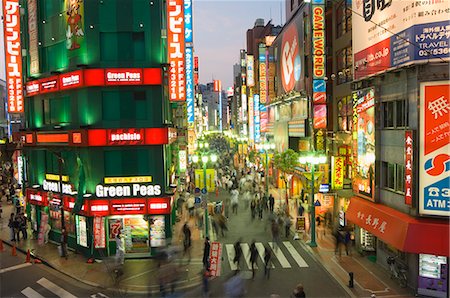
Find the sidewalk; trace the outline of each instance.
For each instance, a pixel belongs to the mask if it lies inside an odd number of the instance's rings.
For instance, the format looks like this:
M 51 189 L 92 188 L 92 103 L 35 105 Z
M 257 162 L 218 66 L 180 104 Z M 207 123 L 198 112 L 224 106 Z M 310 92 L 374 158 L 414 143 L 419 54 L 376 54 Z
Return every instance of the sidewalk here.
M 159 287 L 157 261 L 154 259 L 125 259 L 124 274 L 120 279 L 118 283 L 115 283 L 112 271 L 112 260 L 106 260 L 101 262 L 87 263 L 87 258 L 69 249 L 69 255 L 67 260 L 59 256 L 57 248 L 57 243 L 50 242 L 41 246 L 38 243 L 36 239 L 30 239 L 31 231 L 29 229 L 29 236 L 27 240 L 21 240 L 17 243 L 10 241 L 8 222 L 9 215 L 13 210 L 13 206 L 2 202 L 3 210 L 2 218 L 0 220 L 0 237 L 6 245 L 5 249 L 1 254 L 11 253 L 11 249 L 6 246 L 12 247 L 15 244 L 18 251 L 25 253 L 29 249 L 33 258 L 39 259 L 45 264 L 62 273 L 88 285 L 101 288 L 119 293 L 144 294 L 159 293 Z M 177 264 L 181 264 L 179 267 L 180 278 L 176 283 L 176 290 L 186 290 L 201 284 L 200 272 L 202 268 L 203 242 L 193 220 L 187 219 L 192 231 L 192 248 L 191 263 L 187 265 L 187 257 L 182 261 L 176 260 Z M 174 225 L 172 243 L 182 245 L 182 237 L 180 234 L 181 228 L 186 220 L 181 220 Z M 18 254 L 17 258 L 24 258 L 25 262 L 25 256 Z M 34 266 L 43 266 L 36 263 Z M 188 213 L 184 211 L 184 216 Z
M 361 255 L 353 248 L 348 257 L 343 246 L 341 256 L 335 253 L 335 239 L 332 235 L 332 230 L 323 226 L 316 227 L 316 239 L 317 247 L 311 247 L 307 244 L 311 237 L 306 233 L 300 236 L 300 243 L 329 273 L 332 276 L 344 287 L 351 296 L 356 297 L 370 297 L 373 293 L 378 297 L 388 296 L 405 297 L 413 297 L 415 296 L 412 290 L 407 288 L 401 288 L 395 280 L 391 280 L 389 272 L 371 261 L 366 257 Z M 270 190 L 275 199 L 275 209 L 285 203 L 284 190 L 280 189 L 272 188 Z M 290 202 L 290 215 L 294 220 L 297 216 L 297 212 L 293 202 Z M 353 272 L 354 276 L 354 287 L 349 289 L 349 272 Z M 294 221 L 291 228 L 295 229 Z

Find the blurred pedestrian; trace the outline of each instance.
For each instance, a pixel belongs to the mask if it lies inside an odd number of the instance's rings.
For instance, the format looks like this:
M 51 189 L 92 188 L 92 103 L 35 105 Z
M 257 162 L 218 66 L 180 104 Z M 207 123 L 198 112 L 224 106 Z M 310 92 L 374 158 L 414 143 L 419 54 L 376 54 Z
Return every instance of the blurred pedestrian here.
M 252 272 L 252 279 L 254 279 L 256 267 L 257 266 L 258 254 L 258 250 L 257 250 L 255 241 L 253 239 L 253 241 L 250 246 L 249 252 L 250 256 L 249 255 L 250 259 Z
M 298 284 L 294 289 L 292 294 L 291 297 L 300 298 L 298 297 L 302 298 L 301 297 L 305 298 L 306 296 L 304 290 L 304 288 L 302 284 Z
M 61 233 L 61 243 L 62 257 L 65 257 L 65 259 L 68 259 L 67 246 L 68 234 L 66 229 L 64 228 L 62 228 Z
M 183 258 L 187 253 L 188 257 L 188 263 L 190 263 L 191 259 L 191 236 L 191 231 L 187 223 L 187 221 L 183 226 L 182 231 L 184 236 L 183 241 L 184 252 L 183 253 Z
M 210 248 L 211 246 L 209 237 L 206 237 L 205 240 L 204 245 L 203 260 L 203 265 L 205 269 L 209 270 L 210 266 Z
M 20 230 L 22 234 L 22 238 L 25 239 L 27 239 L 28 234 L 27 231 L 27 218 L 24 214 L 23 211 L 20 215 Z
M 202 286 L 203 284 L 202 291 L 202 297 L 209 297 L 209 280 L 211 276 L 211 274 L 209 268 L 203 268 L 201 272 L 202 278 Z
M 235 243 L 234 246 L 235 255 L 233 261 L 236 265 L 237 266 L 237 270 L 239 270 L 240 266 L 241 256 L 242 258 L 241 238 L 240 237 Z
M 115 237 L 116 247 L 116 265 L 119 267 L 123 265 L 124 263 L 124 256 L 125 252 L 124 245 L 124 239 L 121 233 L 121 231 L 120 229 Z
M 18 213 L 14 217 L 13 224 L 15 239 L 15 241 L 19 241 L 20 239 L 20 231 L 21 221 Z
M 278 220 L 273 220 L 272 223 L 271 229 L 273 241 L 276 250 L 277 248 L 278 250 L 279 238 L 279 225 L 277 221 Z
M 8 221 L 8 226 L 10 229 L 10 238 L 11 240 L 9 241 L 13 241 L 17 240 L 15 238 L 14 221 L 15 219 L 14 217 L 14 213 L 11 213 L 10 216 L 9 223 Z
M 272 194 L 271 193 L 268 199 L 269 201 L 269 211 L 273 213 L 274 211 L 274 198 Z
M 289 238 L 290 234 L 290 229 L 292 224 L 290 216 L 287 214 L 285 214 L 284 221 L 285 233 L 285 237 L 288 238 Z
M 272 253 L 271 250 L 267 244 L 265 245 L 264 246 L 264 260 L 265 264 L 264 271 L 264 276 L 267 277 L 268 280 L 270 276 L 270 269 L 272 265 L 271 262 Z
M 351 235 L 350 231 L 346 230 L 345 234 L 344 235 L 344 241 L 346 253 L 346 255 L 350 255 L 351 253 L 350 254 L 351 245 L 352 241 L 351 243 Z

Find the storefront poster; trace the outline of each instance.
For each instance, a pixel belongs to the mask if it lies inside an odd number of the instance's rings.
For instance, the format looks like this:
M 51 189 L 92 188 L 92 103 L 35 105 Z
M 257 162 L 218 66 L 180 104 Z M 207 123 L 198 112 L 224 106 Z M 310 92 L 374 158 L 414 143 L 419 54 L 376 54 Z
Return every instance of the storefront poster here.
M 375 175 L 375 106 L 374 87 L 356 91 L 353 94 L 353 122 L 353 155 L 354 153 L 353 168 L 354 172 L 353 177 L 353 189 L 355 193 L 371 200 L 374 201 Z
M 150 246 L 153 247 L 160 247 L 165 246 L 166 241 L 165 230 L 165 219 L 163 215 L 156 215 L 150 217 Z
M 213 242 L 211 243 L 210 256 L 210 272 L 211 276 L 220 276 L 221 273 L 222 245 L 220 242 Z
M 77 244 L 84 247 L 88 247 L 87 240 L 87 230 L 86 217 L 78 215 L 76 215 L 76 228 L 77 240 Z
M 43 212 L 41 212 L 41 219 L 39 231 L 38 238 L 38 243 L 39 245 L 43 245 L 44 243 L 44 237 L 46 226 L 48 223 L 48 217 L 47 213 Z
M 96 249 L 99 248 L 105 248 L 106 246 L 104 218 L 105 217 L 94 217 L 93 226 L 94 224 L 94 246 Z
M 344 170 L 344 166 L 345 158 L 343 157 L 337 157 L 333 156 L 332 159 L 332 177 L 331 186 L 333 190 L 343 189 Z
M 299 216 L 298 218 L 297 216 L 296 227 L 296 231 L 299 232 L 305 232 L 305 216 Z
M 77 50 L 84 47 L 84 29 L 84 0 L 65 0 L 66 14 L 67 18 L 66 23 L 66 46 L 67 50 L 72 51 Z
M 119 232 L 123 230 L 123 218 L 110 218 L 108 219 L 109 233 L 109 239 L 110 241 L 114 241 Z
M 125 253 L 144 253 L 149 251 L 148 243 L 149 237 L 148 223 L 143 216 L 139 215 L 133 216 L 124 216 L 124 224 L 125 246 Z
M 216 187 L 215 184 L 215 169 L 206 169 L 206 181 L 207 185 L 206 185 L 208 193 L 209 192 L 214 192 Z
M 437 81 L 435 82 L 427 82 L 421 84 L 420 97 L 420 108 L 419 153 L 419 212 L 423 215 L 429 215 L 450 216 L 450 136 L 449 132 L 450 124 L 450 85 L 448 81 Z

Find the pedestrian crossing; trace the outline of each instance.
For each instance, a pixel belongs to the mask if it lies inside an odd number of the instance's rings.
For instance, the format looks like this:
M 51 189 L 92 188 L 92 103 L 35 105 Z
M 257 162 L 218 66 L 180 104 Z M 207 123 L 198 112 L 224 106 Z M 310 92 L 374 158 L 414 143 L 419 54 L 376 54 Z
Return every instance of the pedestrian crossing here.
M 56 297 L 70 298 L 74 298 L 78 297 L 59 286 L 45 278 L 40 278 L 36 283 L 41 287 L 35 286 L 31 287 L 27 287 L 21 291 L 24 296 L 30 298 L 36 298 L 53 297 L 58 296 Z M 106 295 L 101 293 L 92 294 L 90 297 L 95 298 L 110 298 Z
M 307 263 L 290 241 L 284 241 L 279 244 L 272 242 L 268 242 L 268 245 L 272 251 L 271 268 L 280 268 L 286 269 L 299 268 L 306 268 L 310 266 Z M 234 261 L 235 252 L 234 251 L 234 244 L 224 244 L 227 259 L 231 270 L 233 271 L 238 269 L 237 265 Z M 243 263 L 241 261 L 241 270 L 244 269 L 246 265 L 248 269 L 251 269 L 250 254 L 249 243 L 241 243 Z M 263 242 L 255 242 L 259 257 L 258 263 L 263 267 L 264 261 L 264 254 L 265 248 Z

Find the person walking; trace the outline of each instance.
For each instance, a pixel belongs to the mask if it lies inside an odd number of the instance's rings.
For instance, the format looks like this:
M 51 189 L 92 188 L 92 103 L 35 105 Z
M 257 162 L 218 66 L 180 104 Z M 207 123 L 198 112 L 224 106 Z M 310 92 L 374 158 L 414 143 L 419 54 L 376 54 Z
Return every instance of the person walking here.
M 269 210 L 272 214 L 274 211 L 274 198 L 272 194 L 270 194 L 269 197 Z
M 51 230 L 51 226 L 48 222 L 45 226 L 44 233 L 44 243 L 47 244 L 49 240 L 49 234 Z
M 11 240 L 9 241 L 16 241 L 15 235 L 14 224 L 15 219 L 14 217 L 14 213 L 11 213 L 10 218 L 8 224 L 9 229 L 10 227 L 10 238 Z
M 203 260 L 203 265 L 206 270 L 209 270 L 210 266 L 210 248 L 211 246 L 209 237 L 206 237 L 205 240 L 204 245 Z
M 251 219 L 253 220 L 255 219 L 256 211 L 256 204 L 255 200 L 252 200 L 250 205 L 251 211 Z
M 20 215 L 20 230 L 22 234 L 22 238 L 25 239 L 27 239 L 28 234 L 27 233 L 27 216 L 26 218 L 23 212 Z
M 287 214 L 285 214 L 284 221 L 285 233 L 285 237 L 288 238 L 289 238 L 290 234 L 290 229 L 292 224 L 290 216 Z
M 68 259 L 67 248 L 67 243 L 68 237 L 67 230 L 64 228 L 62 228 L 61 233 L 61 247 L 62 253 L 61 257 L 65 257 L 66 261 Z
M 258 253 L 258 249 L 257 251 L 255 240 L 253 240 L 250 246 L 249 252 L 250 256 L 251 267 L 252 271 L 252 279 L 254 279 L 255 275 L 256 265 L 257 267 Z
M 182 231 L 184 236 L 183 243 L 184 250 L 183 254 L 183 258 L 187 253 L 188 257 L 188 263 L 190 263 L 191 259 L 191 251 L 190 253 L 191 247 L 191 231 L 187 223 L 187 221 L 183 226 Z
M 21 221 L 18 213 L 14 217 L 13 224 L 15 239 L 15 241 L 19 241 L 20 239 L 20 229 Z
M 242 257 L 241 239 L 240 237 L 236 242 L 235 241 L 234 248 L 235 254 L 233 262 L 236 264 L 237 268 L 238 271 L 240 267 L 241 256 Z
M 124 247 L 123 238 L 120 229 L 115 237 L 116 249 L 116 266 L 122 266 L 124 263 Z
M 278 220 L 273 220 L 272 223 L 271 229 L 273 241 L 273 243 L 275 247 L 275 249 L 278 249 L 279 237 L 279 225 L 277 221 Z
M 271 260 L 272 254 L 271 250 L 267 244 L 265 245 L 264 246 L 264 263 L 265 261 L 264 268 L 264 275 L 268 280 L 270 277 L 270 270 L 272 263 L 271 265 Z
M 294 289 L 292 294 L 291 297 L 300 298 L 305 298 L 306 296 L 305 294 L 303 285 L 300 282 Z

